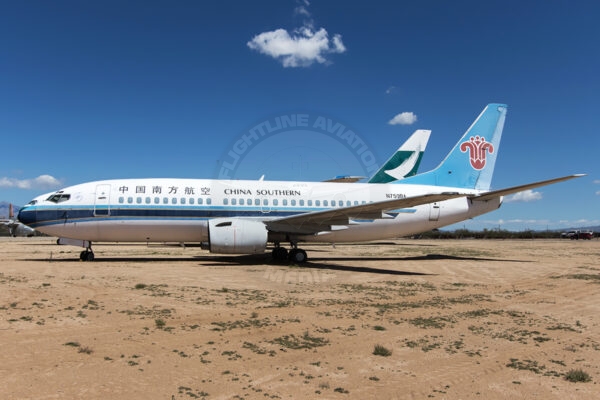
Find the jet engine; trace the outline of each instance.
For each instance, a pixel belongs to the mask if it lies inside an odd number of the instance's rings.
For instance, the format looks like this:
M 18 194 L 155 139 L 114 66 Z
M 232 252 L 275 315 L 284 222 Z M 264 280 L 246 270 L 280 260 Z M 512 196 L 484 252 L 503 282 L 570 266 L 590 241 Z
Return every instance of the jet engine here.
M 216 218 L 208 221 L 209 240 L 208 247 L 211 253 L 234 254 L 257 254 L 264 253 L 266 247 L 268 232 L 263 222 L 254 220 L 235 218 Z

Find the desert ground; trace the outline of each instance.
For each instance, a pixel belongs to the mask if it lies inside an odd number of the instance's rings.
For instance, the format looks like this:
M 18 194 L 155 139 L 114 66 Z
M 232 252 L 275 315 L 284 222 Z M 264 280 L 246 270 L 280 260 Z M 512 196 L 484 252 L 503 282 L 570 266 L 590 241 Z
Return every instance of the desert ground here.
M 55 245 L 53 238 L 0 238 L 0 399 L 401 399 L 600 399 L 600 241 L 540 240 L 402 240 L 358 245 L 306 246 L 310 261 L 303 266 L 273 262 L 269 256 L 215 256 L 197 247 L 115 243 L 95 245 L 96 262 L 79 262 L 79 248 Z

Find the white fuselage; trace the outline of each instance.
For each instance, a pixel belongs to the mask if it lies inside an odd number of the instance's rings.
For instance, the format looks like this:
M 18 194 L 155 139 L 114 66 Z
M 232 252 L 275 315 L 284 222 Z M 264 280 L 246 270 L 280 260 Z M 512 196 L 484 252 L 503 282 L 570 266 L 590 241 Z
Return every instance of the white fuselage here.
M 202 179 L 162 179 L 131 179 L 98 181 L 68 187 L 46 199 L 39 198 L 21 211 L 20 219 L 37 230 L 46 234 L 60 237 L 93 241 L 144 242 L 204 242 L 209 239 L 208 220 L 215 218 L 239 218 L 266 221 L 293 215 L 433 193 L 456 190 L 456 188 L 403 184 L 372 184 L 272 181 L 226 181 Z M 309 235 L 298 235 L 298 241 L 329 242 L 344 242 L 365 241 L 405 236 L 451 224 L 495 210 L 501 205 L 501 198 L 485 201 L 472 201 L 468 196 L 389 212 L 385 219 L 354 220 L 349 224 Z M 478 194 L 475 190 L 459 189 L 463 192 Z

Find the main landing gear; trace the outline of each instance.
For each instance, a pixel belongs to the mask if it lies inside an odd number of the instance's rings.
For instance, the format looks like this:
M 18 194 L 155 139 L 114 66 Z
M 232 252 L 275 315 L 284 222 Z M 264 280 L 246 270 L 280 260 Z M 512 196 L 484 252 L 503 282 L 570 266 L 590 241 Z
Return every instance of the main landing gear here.
M 273 259 L 279 261 L 288 260 L 295 263 L 305 263 L 307 260 L 307 253 L 302 249 L 297 248 L 297 243 L 292 243 L 293 248 L 289 251 L 285 248 L 280 246 L 279 243 L 275 243 L 275 247 L 272 251 L 272 255 Z

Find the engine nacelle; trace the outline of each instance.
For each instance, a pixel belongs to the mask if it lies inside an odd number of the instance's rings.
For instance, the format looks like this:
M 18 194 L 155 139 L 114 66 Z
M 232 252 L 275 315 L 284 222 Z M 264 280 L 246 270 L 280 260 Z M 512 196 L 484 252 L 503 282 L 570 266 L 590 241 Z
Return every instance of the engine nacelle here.
M 209 249 L 211 253 L 233 254 L 257 254 L 264 253 L 267 242 L 268 232 L 264 223 L 260 221 L 236 218 L 216 218 L 208 221 L 209 245 Z

